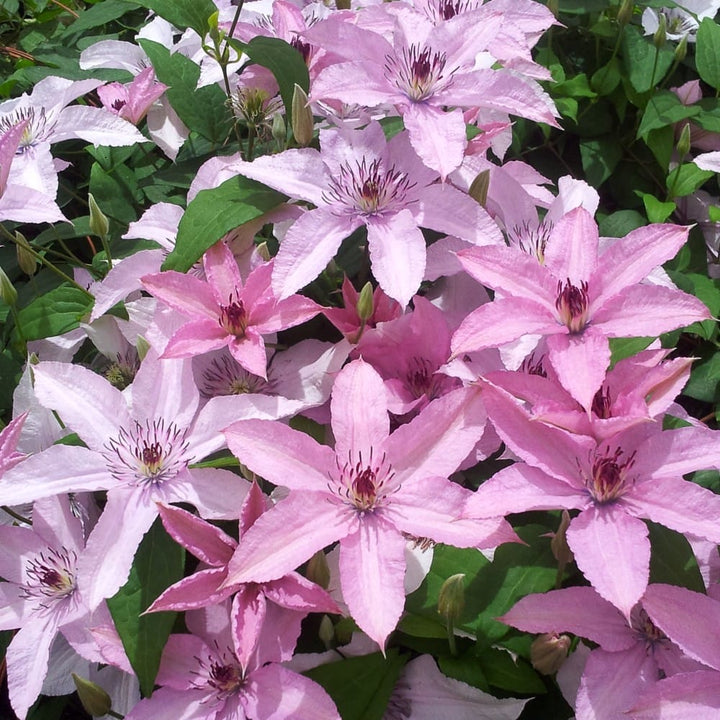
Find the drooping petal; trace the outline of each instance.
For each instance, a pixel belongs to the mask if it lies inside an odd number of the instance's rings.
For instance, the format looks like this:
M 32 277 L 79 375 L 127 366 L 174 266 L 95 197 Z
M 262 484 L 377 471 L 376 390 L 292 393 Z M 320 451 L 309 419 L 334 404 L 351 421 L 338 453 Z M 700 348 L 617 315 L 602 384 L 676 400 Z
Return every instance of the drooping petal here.
M 567 539 L 578 566 L 600 595 L 628 615 L 645 591 L 649 577 L 650 545 L 646 524 L 627 514 L 615 504 L 588 508 L 572 521 L 567 531 Z
M 127 146 L 148 141 L 131 123 L 103 109 L 82 105 L 74 105 L 65 108 L 60 112 L 57 125 L 52 137 L 52 142 L 57 142 L 69 139 L 82 139 L 95 145 L 114 146 Z
M 361 519 L 359 530 L 340 541 L 340 573 L 343 596 L 353 617 L 360 628 L 383 649 L 388 635 L 394 630 L 402 612 L 404 603 L 405 549 L 406 542 L 400 533 L 377 514 L 367 514 Z

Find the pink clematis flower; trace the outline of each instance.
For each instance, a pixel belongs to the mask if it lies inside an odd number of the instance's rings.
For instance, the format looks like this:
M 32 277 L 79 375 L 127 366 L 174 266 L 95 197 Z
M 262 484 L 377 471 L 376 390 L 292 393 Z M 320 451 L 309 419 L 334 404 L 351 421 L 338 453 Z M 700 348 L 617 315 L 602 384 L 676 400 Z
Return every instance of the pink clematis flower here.
M 130 84 L 110 83 L 98 88 L 97 92 L 104 108 L 136 125 L 144 118 L 152 104 L 161 97 L 167 88 L 164 84 L 156 81 L 153 67 L 147 67 L 138 74 Z
M 598 229 L 591 215 L 581 206 L 565 215 L 548 233 L 542 261 L 516 247 L 473 248 L 457 253 L 464 267 L 473 277 L 497 292 L 494 301 L 481 306 L 467 317 L 453 337 L 452 348 L 455 355 L 511 342 L 527 334 L 547 336 L 549 358 L 562 384 L 583 407 L 589 407 L 603 380 L 610 358 L 608 338 L 657 335 L 710 317 L 707 307 L 695 297 L 672 288 L 641 283 L 652 270 L 675 255 L 686 240 L 688 229 L 672 225 L 652 225 L 635 230 L 600 253 Z
M 323 688 L 309 679 L 279 665 L 274 650 L 275 645 L 284 646 L 285 642 L 269 643 L 260 647 L 248 664 L 244 664 L 236 653 L 233 643 L 230 618 L 226 608 L 219 606 L 211 614 L 204 610 L 200 618 L 188 619 L 188 625 L 200 625 L 204 629 L 197 634 L 171 635 L 165 647 L 156 682 L 160 686 L 151 697 L 141 701 L 125 716 L 127 720 L 261 720 L 341 720 L 333 702 Z M 282 634 L 284 628 L 281 623 L 276 629 L 276 635 Z
M 601 596 L 628 614 L 644 592 L 649 578 L 650 544 L 644 519 L 652 520 L 679 532 L 692 533 L 716 543 L 720 543 L 720 496 L 682 478 L 683 474 L 699 469 L 717 467 L 720 462 L 720 449 L 714 431 L 692 427 L 663 432 L 655 423 L 635 426 L 600 442 L 586 436 L 571 434 L 537 421 L 508 394 L 486 385 L 483 394 L 488 413 L 498 433 L 512 451 L 524 461 L 503 469 L 482 485 L 468 502 L 465 516 L 482 518 L 529 510 L 566 508 L 582 511 L 571 521 L 566 537 L 579 567 Z
M 56 410 L 67 427 L 75 431 L 88 447 L 56 445 L 32 456 L 5 475 L 0 491 L 0 503 L 12 505 L 62 493 L 107 490 L 107 504 L 88 540 L 87 550 L 78 566 L 79 579 L 84 583 L 86 599 L 91 608 L 115 593 L 127 578 L 137 546 L 158 515 L 157 503 L 190 502 L 206 517 L 234 517 L 250 484 L 233 473 L 215 468 L 190 468 L 191 464 L 222 448 L 224 440 L 219 430 L 227 421 L 228 404 L 219 412 L 212 400 L 198 413 L 199 396 L 188 360 L 159 360 L 153 351 L 148 352 L 129 389 L 122 393 L 104 378 L 79 365 L 48 362 L 34 366 L 36 395 L 45 406 Z
M 286 574 L 330 543 L 340 540 L 340 573 L 343 596 L 357 624 L 382 647 L 403 611 L 406 535 L 429 538 L 461 547 L 491 547 L 515 537 L 506 522 L 497 518 L 475 525 L 458 520 L 462 505 L 469 496 L 468 491 L 446 479 L 469 453 L 483 429 L 485 412 L 476 388 L 456 390 L 432 403 L 411 422 L 390 434 L 386 399 L 382 380 L 369 364 L 356 359 L 337 376 L 331 400 L 332 428 L 336 441 L 334 450 L 280 423 L 248 420 L 232 424 L 226 431 L 228 446 L 248 468 L 278 485 L 290 487 L 290 495 L 256 521 L 242 539 L 229 566 L 227 584 L 270 581 Z
M 249 667 L 253 655 L 263 642 L 283 643 L 276 647 L 279 662 L 291 659 L 300 633 L 302 620 L 311 612 L 340 614 L 340 610 L 325 590 L 294 571 L 278 579 L 264 583 L 226 584 L 229 563 L 237 547 L 237 542 L 214 526 L 179 508 L 160 506 L 159 511 L 164 527 L 174 539 L 209 567 L 201 570 L 169 587 L 152 604 L 146 612 L 169 610 L 186 611 L 220 603 L 232 595 L 231 617 L 235 651 L 243 667 Z M 240 539 L 268 508 L 269 503 L 255 482 L 251 487 L 240 511 Z M 284 631 L 272 641 L 267 633 L 277 636 L 281 624 Z
M 697 661 L 683 642 L 674 643 L 655 622 L 654 606 L 643 600 L 626 616 L 588 587 L 572 587 L 523 598 L 499 620 L 522 630 L 535 633 L 568 631 L 597 643 L 599 647 L 591 652 L 585 665 L 575 706 L 577 720 L 620 720 L 636 701 L 639 693 L 654 686 L 662 677 L 703 669 L 703 665 Z M 676 588 L 684 594 L 687 604 L 695 593 L 684 589 Z M 647 587 L 647 597 L 651 596 L 655 586 L 651 585 Z
M 0 220 L 9 220 L 28 223 L 54 222 L 66 220 L 53 198 L 35 189 L 14 183 L 8 183 L 11 168 L 19 146 L 29 126 L 29 119 L 19 120 L 15 125 L 0 121 Z
M 331 129 L 320 132 L 322 152 L 312 149 L 289 150 L 277 155 L 260 157 L 251 163 L 237 160 L 232 166 L 235 172 L 264 183 L 271 187 L 317 206 L 294 223 L 282 241 L 273 272 L 273 286 L 280 297 L 286 297 L 316 278 L 336 253 L 343 239 L 363 225 L 367 227 L 369 251 L 373 272 L 383 291 L 405 307 L 418 288 L 425 272 L 426 245 L 420 226 L 461 237 L 474 245 L 501 242 L 499 230 L 479 204 L 452 186 L 437 184 L 438 174 L 424 167 L 410 146 L 407 133 L 400 133 L 387 143 L 380 124 L 373 122 L 361 130 Z
M 189 317 L 190 321 L 173 335 L 163 353 L 165 358 L 185 358 L 228 346 L 235 360 L 250 372 L 266 379 L 267 359 L 263 335 L 297 325 L 315 316 L 321 309 L 310 299 L 298 295 L 277 301 L 270 286 L 273 263 L 268 263 L 254 269 L 243 284 L 238 266 L 231 252 L 221 241 L 212 247 L 204 254 L 204 266 L 207 282 L 186 274 L 170 271 L 144 276 L 142 280 L 144 287 L 153 295 L 174 309 Z
M 555 125 L 555 110 L 552 102 L 536 83 L 519 74 L 506 69 L 475 68 L 476 55 L 487 47 L 498 34 L 504 22 L 502 12 L 489 6 L 455 17 L 437 26 L 418 13 L 397 13 L 392 44 L 380 34 L 334 18 L 318 24 L 305 33 L 304 37 L 348 61 L 331 65 L 319 74 L 312 87 L 311 100 L 331 99 L 372 107 L 389 104 L 395 106 L 409 133 L 412 146 L 424 163 L 445 178 L 461 164 L 467 143 L 463 109 L 478 107 L 512 114 Z M 473 33 L 466 32 L 469 26 L 473 27 Z

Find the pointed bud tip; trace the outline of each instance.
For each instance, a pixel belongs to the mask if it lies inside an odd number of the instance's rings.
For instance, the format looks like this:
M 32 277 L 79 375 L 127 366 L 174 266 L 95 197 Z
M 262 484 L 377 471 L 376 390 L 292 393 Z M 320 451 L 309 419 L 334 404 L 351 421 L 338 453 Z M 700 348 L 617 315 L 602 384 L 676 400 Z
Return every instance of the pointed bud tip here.
M 87 712 L 94 717 L 99 717 L 108 714 L 112 707 L 112 702 L 110 697 L 105 690 L 95 683 L 72 673 L 72 678 L 82 705 Z

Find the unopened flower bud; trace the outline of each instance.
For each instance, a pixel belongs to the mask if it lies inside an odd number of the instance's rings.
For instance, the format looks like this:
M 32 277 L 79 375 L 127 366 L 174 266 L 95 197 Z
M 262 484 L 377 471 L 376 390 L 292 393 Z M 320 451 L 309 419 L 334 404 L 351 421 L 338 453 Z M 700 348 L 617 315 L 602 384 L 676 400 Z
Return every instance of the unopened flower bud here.
M 547 0 L 547 7 L 553 15 L 557 18 L 559 11 L 559 0 Z
M 464 596 L 465 591 L 464 586 L 465 573 L 458 573 L 448 578 L 441 587 L 438 597 L 438 613 L 447 619 L 448 624 L 455 625 L 462 615 L 465 603 Z
M 687 54 L 688 36 L 687 34 L 684 34 L 675 49 L 675 61 L 680 64 L 685 58 Z
M 622 27 L 628 24 L 632 18 L 633 13 L 634 9 L 634 0 L 623 0 L 623 1 L 618 11 L 617 17 L 617 21 Z
M 263 260 L 267 262 L 271 259 L 271 255 L 270 250 L 266 242 L 263 242 L 256 246 L 256 250 L 258 254 Z
M 281 149 L 285 149 L 287 138 L 287 130 L 285 121 L 283 117 L 279 112 L 273 116 L 271 130 L 272 137 Z
M 31 277 L 34 275 L 37 269 L 37 261 L 31 250 L 29 243 L 23 235 L 18 231 L 15 232 L 16 250 L 16 254 L 19 267 L 25 274 Z
M 536 638 L 531 645 L 530 653 L 531 663 L 535 670 L 546 675 L 551 675 L 557 672 L 567 658 L 571 642 L 570 638 L 566 635 L 559 635 L 556 633 L 547 633 Z
M 366 321 L 374 314 L 374 291 L 371 283 L 367 282 L 360 291 L 356 305 L 356 309 L 359 317 L 362 322 Z
M 350 10 L 351 8 L 351 0 L 335 0 L 336 8 L 339 10 Z
M 89 192 L 88 196 L 90 216 L 89 226 L 92 233 L 101 238 L 107 237 L 109 230 L 109 222 L 107 217 L 100 209 L 95 200 L 93 195 Z
M 150 348 L 150 345 L 146 339 L 142 336 L 138 334 L 136 341 L 136 348 L 139 359 L 142 361 L 145 357 Z
M 325 554 L 321 549 L 309 559 L 306 569 L 306 575 L 307 579 L 325 589 L 328 588 L 330 580 L 330 573 Z
M 318 634 L 326 649 L 331 649 L 335 643 L 335 629 L 332 621 L 327 614 L 321 618 Z
M 219 43 L 222 39 L 218 24 L 219 22 L 219 11 L 216 11 L 209 16 L 208 19 L 209 35 L 211 39 L 217 43 Z
M 567 542 L 566 533 L 571 520 L 567 510 L 562 511 L 560 524 L 557 531 L 553 536 L 551 542 L 551 550 L 560 567 L 563 568 L 573 560 L 573 554 Z
M 660 12 L 658 15 L 658 20 L 659 22 L 658 27 L 653 36 L 653 43 L 656 48 L 660 49 L 666 44 L 667 36 L 667 22 L 664 13 Z
M 467 193 L 482 206 L 486 205 L 490 181 L 490 174 L 489 170 L 484 170 L 475 177 Z
M 293 134 L 298 144 L 303 147 L 309 145 L 313 138 L 314 122 L 311 108 L 308 105 L 308 97 L 304 90 L 296 83 L 294 87 L 292 102 L 292 115 L 291 119 Z
M 682 130 L 676 146 L 678 154 L 680 155 L 681 161 L 689 153 L 691 144 L 691 132 L 689 123 L 685 123 Z
M 17 301 L 17 292 L 4 270 L 0 266 L 0 297 L 8 306 L 14 306 Z
M 99 717 L 108 714 L 112 707 L 112 702 L 110 697 L 105 690 L 95 683 L 72 673 L 72 677 L 80 700 L 83 707 L 92 717 Z

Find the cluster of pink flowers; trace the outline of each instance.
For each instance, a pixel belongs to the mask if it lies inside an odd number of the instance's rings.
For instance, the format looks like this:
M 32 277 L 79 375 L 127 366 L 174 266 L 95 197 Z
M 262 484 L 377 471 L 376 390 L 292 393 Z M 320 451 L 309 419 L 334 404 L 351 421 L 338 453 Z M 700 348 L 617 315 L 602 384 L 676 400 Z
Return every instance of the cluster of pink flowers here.
M 368 650 L 384 651 L 403 614 L 410 549 L 429 542 L 488 551 L 519 539 L 506 516 L 530 510 L 571 510 L 566 542 L 587 584 L 525 597 L 500 620 L 529 633 L 572 633 L 593 643 L 575 650 L 562 681 L 579 719 L 686 717 L 714 718 L 720 693 L 720 598 L 717 563 L 706 571 L 708 595 L 649 581 L 651 550 L 646 519 L 688 536 L 696 546 L 720 544 L 720 496 L 683 477 L 696 470 L 720 468 L 719 438 L 673 403 L 689 376 L 690 360 L 669 358 L 656 342 L 640 353 L 612 363 L 613 339 L 657 336 L 711 318 L 706 306 L 674 285 L 660 267 L 684 246 L 689 228 L 655 223 L 617 239 L 601 238 L 594 217 L 598 195 L 582 181 L 564 177 L 555 198 L 536 171 L 520 162 L 499 163 L 510 142 L 511 115 L 553 125 L 557 113 L 538 81 L 549 77 L 530 52 L 555 19 L 543 5 L 529 0 L 405 0 L 338 12 L 276 0 L 267 16 L 233 26 L 238 39 L 260 34 L 285 38 L 303 53 L 311 75 L 309 103 L 319 124 L 319 147 L 299 147 L 249 160 L 240 155 L 212 159 L 200 169 L 187 200 L 236 176 L 257 180 L 289 198 L 262 222 L 274 223 L 280 251 L 269 260 L 242 228 L 211 247 L 189 274 L 160 270 L 174 242 L 183 210 L 163 202 L 148 209 L 126 235 L 154 239 L 162 246 L 119 261 L 102 281 L 89 286 L 97 301 L 90 321 L 64 344 L 43 344 L 16 393 L 16 418 L 0 435 L 0 503 L 33 522 L 0 525 L 0 629 L 19 629 L 7 651 L 8 683 L 13 710 L 23 719 L 40 693 L 62 636 L 78 662 L 113 666 L 107 689 L 129 682 L 129 664 L 105 603 L 127 582 L 138 545 L 158 516 L 170 536 L 199 560 L 198 570 L 166 590 L 147 611 L 184 611 L 188 633 L 169 636 L 152 698 L 126 693 L 128 720 L 195 718 L 267 720 L 341 718 L 324 688 L 292 669 L 302 622 L 309 613 L 352 616 Z M 28 96 L 0 106 L 0 218 L 31 222 L 64 220 L 55 202 L 58 168 L 49 144 L 75 136 L 104 146 L 148 141 L 134 126 L 146 116 L 151 138 L 172 158 L 187 136 L 137 46 L 107 40 L 85 50 L 85 68 L 114 62 L 138 75 L 128 86 L 46 79 Z M 404 697 L 394 697 L 386 717 L 423 719 L 445 714 L 469 718 L 486 705 L 494 718 L 517 718 L 525 701 L 493 698 L 442 676 L 428 655 L 408 664 Z M 349 237 L 360 238 L 375 285 L 372 296 L 344 279 L 341 307 L 324 307 L 298 292 L 317 279 Z M 114 378 L 71 362 L 76 344 L 87 338 L 116 357 Z M 463 486 L 462 472 L 501 449 L 514 461 L 473 491 Z M 337 327 L 338 342 L 306 339 L 284 348 L 276 335 L 314 319 Z M 313 583 L 297 570 L 332 547 L 326 587 Z M 239 89 L 273 86 L 273 78 L 257 68 L 232 79 Z M 205 461 L 221 450 L 239 460 L 243 475 Z M 104 109 L 69 104 L 96 88 Z M 478 175 L 487 182 L 482 204 L 467 189 Z M 188 33 L 177 45 L 190 57 L 199 46 Z M 323 442 L 298 428 L 303 418 L 314 421 Z M 237 522 L 238 540 L 220 530 L 216 520 Z M 686 420 L 685 427 L 663 430 L 666 413 Z M 124 300 L 130 320 L 103 314 Z M 205 57 L 203 82 L 215 82 L 218 71 Z M 401 117 L 402 129 L 392 135 L 383 121 Z

